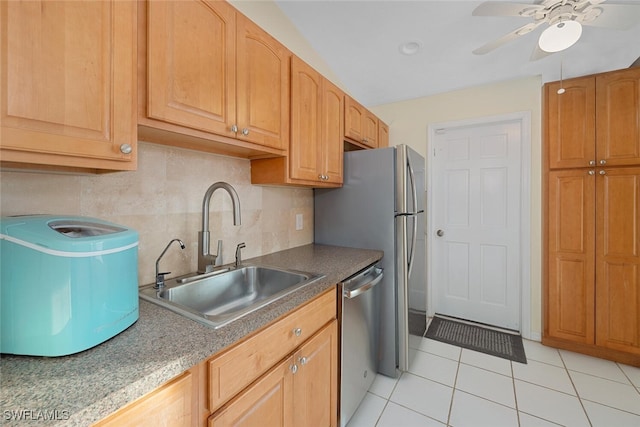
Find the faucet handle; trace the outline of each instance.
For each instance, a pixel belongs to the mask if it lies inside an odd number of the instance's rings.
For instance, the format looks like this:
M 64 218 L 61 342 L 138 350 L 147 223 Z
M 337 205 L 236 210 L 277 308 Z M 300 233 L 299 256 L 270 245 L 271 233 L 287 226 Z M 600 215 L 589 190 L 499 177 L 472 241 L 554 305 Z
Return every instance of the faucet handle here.
M 154 288 L 156 289 L 160 289 L 164 287 L 164 276 L 172 273 L 170 272 L 164 272 L 160 273 L 157 273 L 156 278 L 156 282 Z
M 241 260 L 241 249 L 245 248 L 246 246 L 247 245 L 243 242 L 239 244 L 238 244 L 236 248 L 235 259 L 236 257 L 235 263 L 235 267 L 238 268 L 242 261 Z
M 219 266 L 223 264 L 222 249 L 222 240 L 218 240 L 217 245 L 217 253 L 214 257 L 215 260 L 214 263 L 215 266 Z

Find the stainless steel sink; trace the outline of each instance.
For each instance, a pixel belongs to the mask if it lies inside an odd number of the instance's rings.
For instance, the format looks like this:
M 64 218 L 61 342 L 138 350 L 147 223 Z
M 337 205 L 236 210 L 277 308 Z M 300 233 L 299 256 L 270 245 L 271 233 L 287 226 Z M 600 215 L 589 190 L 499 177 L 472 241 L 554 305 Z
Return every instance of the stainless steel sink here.
M 140 297 L 215 328 L 220 327 L 260 308 L 320 279 L 322 276 L 304 272 L 261 266 L 244 266 L 237 269 L 227 269 L 203 275 L 190 275 L 167 280 L 164 289 L 156 290 L 152 284 L 141 288 L 139 292 Z

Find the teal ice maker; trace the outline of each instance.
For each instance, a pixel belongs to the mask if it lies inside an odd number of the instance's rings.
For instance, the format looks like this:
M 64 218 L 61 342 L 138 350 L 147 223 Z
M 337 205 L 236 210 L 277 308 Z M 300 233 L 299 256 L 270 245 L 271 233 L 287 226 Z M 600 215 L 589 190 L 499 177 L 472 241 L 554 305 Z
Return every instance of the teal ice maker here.
M 86 350 L 103 342 L 123 331 L 138 319 L 138 233 L 131 229 L 94 218 L 71 216 L 30 215 L 0 218 L 0 353 L 40 356 L 63 356 Z

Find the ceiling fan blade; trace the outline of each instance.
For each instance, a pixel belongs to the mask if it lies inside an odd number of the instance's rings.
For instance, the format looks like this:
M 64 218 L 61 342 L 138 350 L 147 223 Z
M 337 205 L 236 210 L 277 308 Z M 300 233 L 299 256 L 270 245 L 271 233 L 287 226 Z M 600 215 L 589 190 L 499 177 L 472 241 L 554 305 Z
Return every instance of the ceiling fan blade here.
M 473 51 L 474 54 L 481 55 L 485 54 L 519 37 L 532 31 L 543 23 L 545 23 L 542 21 L 527 24 L 497 39 L 493 41 L 489 42 Z
M 632 27 L 640 22 L 640 4 L 598 4 L 595 8 L 600 8 L 603 12 L 592 21 L 588 22 L 581 22 L 583 25 L 588 26 L 600 27 L 624 30 Z
M 539 47 L 538 43 L 536 43 L 536 44 L 530 58 L 530 61 L 536 61 L 552 54 L 551 52 L 547 52 L 543 50 Z
M 544 9 L 544 6 L 533 4 L 510 3 L 501 1 L 488 1 L 479 5 L 472 13 L 473 16 L 523 16 L 523 11 L 532 11 Z

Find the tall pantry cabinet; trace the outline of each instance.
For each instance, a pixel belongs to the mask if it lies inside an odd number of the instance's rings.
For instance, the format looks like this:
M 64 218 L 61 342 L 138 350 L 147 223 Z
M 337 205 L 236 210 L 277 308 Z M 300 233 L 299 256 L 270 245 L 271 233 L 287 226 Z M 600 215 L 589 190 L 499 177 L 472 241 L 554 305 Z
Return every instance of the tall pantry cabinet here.
M 640 366 L 640 67 L 545 84 L 544 89 L 545 263 L 543 343 L 625 363 Z M 565 89 L 563 94 L 556 93 L 561 87 Z

